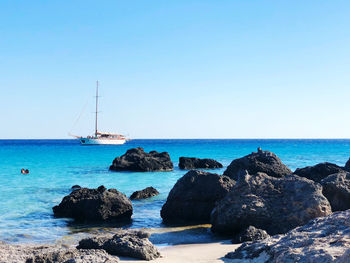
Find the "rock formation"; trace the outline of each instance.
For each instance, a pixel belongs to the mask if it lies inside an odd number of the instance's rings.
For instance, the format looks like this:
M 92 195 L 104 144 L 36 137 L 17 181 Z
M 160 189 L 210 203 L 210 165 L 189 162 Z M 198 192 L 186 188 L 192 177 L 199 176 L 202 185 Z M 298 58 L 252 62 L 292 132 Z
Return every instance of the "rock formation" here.
M 282 177 L 293 173 L 286 165 L 284 165 L 281 161 L 274 153 L 267 151 L 263 151 L 259 148 L 257 152 L 254 152 L 248 155 L 238 159 L 233 160 L 224 173 L 224 175 L 228 176 L 236 181 L 239 175 L 239 174 L 247 170 L 249 174 L 255 174 L 258 172 L 262 172 L 267 174 L 273 177 Z
M 303 168 L 299 168 L 295 170 L 294 174 L 298 175 L 299 176 L 307 178 L 316 182 L 320 183 L 322 179 L 326 178 L 329 175 L 337 173 L 345 172 L 343 168 L 335 164 L 324 162 L 325 163 L 321 163 L 314 166 L 310 166 Z
M 135 171 L 139 172 L 158 171 L 173 171 L 173 164 L 168 153 L 166 152 L 159 153 L 155 151 L 153 151 L 146 153 L 143 148 L 139 147 L 138 148 L 130 149 L 123 155 L 119 157 L 115 158 L 111 166 L 110 165 L 110 170 L 119 171 Z
M 255 228 L 254 226 L 249 226 L 249 227 L 239 232 L 238 235 L 236 235 L 232 241 L 232 243 L 237 244 L 249 241 L 256 241 L 265 239 L 269 237 L 270 237 L 265 230 Z
M 149 198 L 158 195 L 159 193 L 155 188 L 151 187 L 148 187 L 144 189 L 139 191 L 135 191 L 130 197 L 131 200 L 135 200 Z
M 223 165 L 215 160 L 211 159 L 203 159 L 191 157 L 180 157 L 179 160 L 179 168 L 182 169 L 190 170 L 193 169 L 210 169 L 221 168 L 224 166 Z
M 216 205 L 211 215 L 212 231 L 231 236 L 250 226 L 265 230 L 271 235 L 284 233 L 298 226 L 305 224 L 310 220 L 316 217 L 325 216 L 331 213 L 331 208 L 329 202 L 322 194 L 322 188 L 319 184 L 305 178 L 292 175 L 286 176 L 282 178 L 275 178 L 263 173 L 258 173 L 255 175 L 241 174 L 233 189 L 220 201 Z
M 169 194 L 166 202 L 163 206 L 161 212 L 161 216 L 164 222 L 169 223 L 202 222 L 209 222 L 210 218 L 210 214 L 215 205 L 215 203 L 226 195 L 234 185 L 234 181 L 227 177 L 212 173 L 192 170 L 187 173 L 181 178 L 177 182 L 172 189 Z
M 287 234 L 270 237 L 261 241 L 244 243 L 236 250 L 227 254 L 225 258 L 236 259 L 229 262 L 235 263 L 242 262 L 259 263 L 279 263 L 283 262 L 290 263 L 311 263 L 318 262 L 326 263 L 330 262 L 345 263 L 349 262 L 350 256 L 350 210 L 343 212 L 337 212 L 325 217 L 317 218 L 305 225 L 289 231 Z
M 330 175 L 321 181 L 321 185 L 323 186 L 323 193 L 330 203 L 333 211 L 342 211 L 350 209 L 350 173 L 345 172 Z
M 101 186 L 96 189 L 81 188 L 73 191 L 67 197 L 66 195 L 58 206 L 53 207 L 54 217 L 64 217 L 73 218 L 78 221 L 89 222 L 114 222 L 130 220 L 133 210 L 131 201 L 123 194 L 115 189 L 111 189 L 107 190 L 104 186 Z

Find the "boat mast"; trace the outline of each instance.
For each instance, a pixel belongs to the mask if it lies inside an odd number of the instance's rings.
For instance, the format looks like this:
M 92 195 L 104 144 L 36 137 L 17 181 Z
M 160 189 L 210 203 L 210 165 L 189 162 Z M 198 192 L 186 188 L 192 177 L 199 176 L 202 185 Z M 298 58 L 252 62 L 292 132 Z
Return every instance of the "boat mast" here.
M 98 130 L 97 125 L 98 127 L 98 87 L 99 83 L 100 82 L 96 81 L 96 104 L 95 119 L 95 137 L 97 137 Z

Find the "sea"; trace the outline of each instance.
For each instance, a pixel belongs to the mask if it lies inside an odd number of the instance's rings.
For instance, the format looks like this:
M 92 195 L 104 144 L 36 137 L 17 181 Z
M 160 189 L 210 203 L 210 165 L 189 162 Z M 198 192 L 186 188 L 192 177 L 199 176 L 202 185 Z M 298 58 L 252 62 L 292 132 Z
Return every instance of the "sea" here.
M 179 178 L 187 172 L 178 168 L 178 161 L 180 156 L 206 158 L 212 158 L 222 163 L 225 168 L 212 170 L 212 172 L 222 174 L 231 161 L 256 151 L 258 147 L 276 153 L 285 164 L 292 170 L 322 162 L 331 162 L 343 166 L 350 157 L 350 140 L 322 140 L 258 139 L 158 139 L 136 139 L 119 146 L 81 146 L 78 140 L 0 140 L 0 240 L 13 243 L 51 243 L 87 229 L 74 223 L 71 219 L 58 219 L 53 217 L 52 207 L 60 203 L 63 197 L 69 194 L 73 185 L 79 185 L 83 187 L 95 188 L 102 185 L 108 188 L 115 188 L 129 196 L 135 191 L 150 186 L 155 187 L 161 194 L 149 199 L 138 201 L 133 201 L 134 211 L 131 224 L 126 227 L 133 228 L 164 228 L 159 212 L 171 189 Z M 109 171 L 109 167 L 115 157 L 123 155 L 129 148 L 142 147 L 147 151 L 155 150 L 161 152 L 165 151 L 169 153 L 174 164 L 174 170 L 170 172 L 117 172 Z M 29 174 L 20 174 L 22 168 L 29 169 Z

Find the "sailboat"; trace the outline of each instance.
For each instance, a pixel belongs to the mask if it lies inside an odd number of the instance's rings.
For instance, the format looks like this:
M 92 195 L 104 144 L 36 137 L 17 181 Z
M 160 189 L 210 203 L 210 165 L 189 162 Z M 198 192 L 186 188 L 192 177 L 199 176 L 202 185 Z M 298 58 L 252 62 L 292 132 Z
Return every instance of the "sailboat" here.
M 99 83 L 97 80 L 96 85 L 96 101 L 95 122 L 95 134 L 91 136 L 84 137 L 80 136 L 74 136 L 79 139 L 81 144 L 84 145 L 120 145 L 124 144 L 127 140 L 126 136 L 120 134 L 116 134 L 103 132 L 98 131 L 98 93 Z

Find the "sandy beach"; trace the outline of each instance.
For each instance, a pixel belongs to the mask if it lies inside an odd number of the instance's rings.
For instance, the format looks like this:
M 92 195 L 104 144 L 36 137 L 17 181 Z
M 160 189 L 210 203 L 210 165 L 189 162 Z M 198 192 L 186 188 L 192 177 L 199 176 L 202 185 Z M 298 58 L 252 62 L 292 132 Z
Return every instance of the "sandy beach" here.
M 232 260 L 223 258 L 228 252 L 231 252 L 235 249 L 241 245 L 233 244 L 228 240 L 226 241 L 209 243 L 201 244 L 195 244 L 177 245 L 158 248 L 162 255 L 162 257 L 152 261 L 152 262 L 159 263 L 157 262 L 171 263 L 184 262 L 189 263 L 194 262 L 199 263 L 232 262 Z M 142 262 L 142 260 L 138 260 L 127 258 L 120 257 L 120 262 L 126 262 L 130 263 L 135 262 Z

